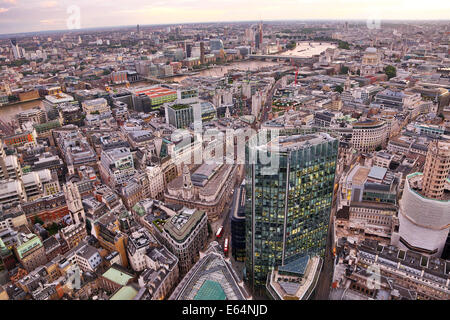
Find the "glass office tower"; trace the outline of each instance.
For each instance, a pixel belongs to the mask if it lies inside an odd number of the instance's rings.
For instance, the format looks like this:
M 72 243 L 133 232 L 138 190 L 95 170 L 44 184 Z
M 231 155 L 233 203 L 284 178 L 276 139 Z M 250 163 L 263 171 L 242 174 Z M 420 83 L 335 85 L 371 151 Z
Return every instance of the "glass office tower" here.
M 279 157 L 279 167 L 276 173 L 271 175 L 265 175 L 264 167 L 259 160 L 253 164 L 246 164 L 246 193 L 247 197 L 246 214 L 246 280 L 254 292 L 261 292 L 265 285 L 268 273 L 276 266 L 281 266 L 303 255 L 307 254 L 324 256 L 326 246 L 333 192 L 336 163 L 338 152 L 338 140 L 326 133 L 317 133 L 313 134 L 286 134 L 275 139 L 266 144 L 267 151 L 276 153 Z M 280 147 L 277 151 L 271 147 L 276 144 Z M 247 146 L 247 154 L 254 148 Z M 262 146 L 256 146 L 259 151 Z

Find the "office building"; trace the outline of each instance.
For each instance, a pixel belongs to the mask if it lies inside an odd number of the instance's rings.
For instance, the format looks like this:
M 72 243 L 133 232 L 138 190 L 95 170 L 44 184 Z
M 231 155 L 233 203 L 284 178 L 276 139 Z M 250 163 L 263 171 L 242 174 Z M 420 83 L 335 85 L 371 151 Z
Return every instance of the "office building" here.
M 17 244 L 14 248 L 15 254 L 19 261 L 28 272 L 29 272 L 42 265 L 46 263 L 47 261 L 43 244 L 40 238 L 36 235 L 32 233 L 24 234 L 26 233 L 20 233 L 18 239 L 19 242 Z
M 120 265 L 124 267 L 128 267 L 128 260 L 126 250 L 127 236 L 120 229 L 120 225 L 119 220 L 113 212 L 108 212 L 101 217 L 93 221 L 93 229 L 92 234 L 96 237 L 99 242 L 100 246 L 105 249 L 110 253 L 115 251 L 119 253 L 120 257 Z
M 390 245 L 383 245 L 373 240 L 366 240 L 358 245 L 342 239 L 338 241 L 338 249 L 339 269 L 342 264 L 344 270 L 335 271 L 335 280 L 338 285 L 340 293 L 336 298 L 340 300 L 348 300 L 352 299 L 363 300 L 446 300 L 450 299 L 448 263 L 442 259 L 430 257 L 413 251 L 401 249 Z M 349 284 L 348 288 L 344 288 L 345 282 Z
M 322 269 L 323 261 L 319 256 L 310 257 L 307 255 L 299 258 L 283 266 L 278 267 L 271 272 L 266 285 L 268 294 L 275 300 L 308 300 L 312 295 L 317 285 L 320 273 Z
M 161 243 L 179 259 L 179 268 L 180 276 L 184 276 L 191 268 L 199 258 L 199 253 L 204 247 L 206 243 L 208 235 L 207 222 L 207 216 L 205 212 L 193 209 L 185 209 L 165 221 L 153 221 L 157 228 L 154 228 L 156 237 Z
M 210 221 L 215 221 L 219 219 L 231 194 L 236 180 L 237 172 L 237 166 L 233 165 L 216 163 L 204 163 L 198 166 L 192 175 L 187 166 L 183 166 L 183 174 L 177 177 L 167 184 L 167 189 L 164 195 L 165 201 L 168 203 L 179 204 L 187 207 L 201 210 L 206 212 Z
M 177 98 L 177 91 L 163 87 L 155 86 L 157 87 L 152 87 L 138 88 L 131 90 L 132 96 L 132 105 L 134 110 L 140 112 L 149 112 L 157 110 L 165 103 L 174 102 Z
M 450 170 L 450 144 L 446 142 L 431 142 L 427 156 L 424 173 L 417 172 L 407 176 L 402 197 L 400 201 L 399 216 L 399 225 L 398 232 L 392 238 L 392 244 L 398 246 L 402 249 L 407 249 L 418 253 L 435 257 L 440 257 L 443 252 L 450 228 L 450 190 L 445 188 L 446 183 Z
M 353 124 L 353 129 L 351 141 L 353 147 L 357 150 L 361 152 L 370 152 L 375 151 L 376 148 L 385 146 L 387 142 L 388 136 L 386 123 L 384 121 L 376 120 L 369 120 L 371 119 L 362 121 Z
M 248 147 L 248 152 L 254 152 L 255 148 L 269 152 L 279 159 L 279 167 L 274 170 L 267 165 L 262 165 L 259 161 L 253 164 L 246 165 L 246 192 L 247 196 L 246 219 L 246 264 L 247 280 L 252 290 L 263 290 L 269 273 L 277 266 L 282 266 L 303 255 L 318 255 L 323 257 L 325 253 L 333 194 L 333 190 L 337 156 L 338 152 L 338 140 L 326 133 L 302 135 L 289 134 L 275 138 L 266 144 L 254 147 Z
M 245 186 L 245 181 L 237 188 L 235 188 L 232 206 L 230 207 L 231 225 L 231 250 L 232 255 L 236 261 L 244 261 L 246 253 L 245 246 L 245 205 L 246 201 Z
M 103 180 L 108 186 L 114 187 L 122 184 L 128 181 L 135 175 L 136 171 L 134 167 L 134 163 L 132 155 L 129 148 L 118 148 L 107 150 L 102 151 L 100 163 L 99 168 L 100 174 Z
M 81 103 L 83 111 L 87 114 L 101 114 L 106 113 L 111 111 L 111 110 L 105 98 L 98 98 L 98 99 L 88 100 L 86 100 Z
M 223 43 L 221 39 L 211 39 L 209 43 L 211 52 L 212 51 L 219 51 L 224 49 Z
M 34 108 L 32 109 L 23 111 L 15 115 L 20 127 L 22 127 L 23 124 L 27 122 L 31 122 L 34 124 L 42 124 L 46 122 L 47 120 L 46 112 L 39 108 Z

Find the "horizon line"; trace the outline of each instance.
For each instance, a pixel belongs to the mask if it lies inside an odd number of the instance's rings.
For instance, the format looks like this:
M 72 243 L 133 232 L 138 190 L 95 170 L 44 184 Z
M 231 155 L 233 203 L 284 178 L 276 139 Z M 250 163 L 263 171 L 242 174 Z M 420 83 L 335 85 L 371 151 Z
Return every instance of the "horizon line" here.
M 349 19 L 310 19 L 306 18 L 304 19 L 287 19 L 283 20 L 277 19 L 255 20 L 247 20 L 225 21 L 214 21 L 192 22 L 180 22 L 157 24 L 141 24 L 139 23 L 131 25 L 107 26 L 87 27 L 78 29 L 56 29 L 33 31 L 28 31 L 12 33 L 0 33 L 0 37 L 19 35 L 24 35 L 36 33 L 47 33 L 78 32 L 83 32 L 83 31 L 100 29 L 113 28 L 121 29 L 134 27 L 138 25 L 141 27 L 146 27 L 183 25 L 202 24 L 213 24 L 234 23 L 267 22 L 288 22 L 317 21 L 340 22 L 338 21 L 347 22 L 362 22 L 368 20 L 355 18 Z M 445 22 L 450 21 L 450 19 L 380 19 L 380 21 L 391 22 Z

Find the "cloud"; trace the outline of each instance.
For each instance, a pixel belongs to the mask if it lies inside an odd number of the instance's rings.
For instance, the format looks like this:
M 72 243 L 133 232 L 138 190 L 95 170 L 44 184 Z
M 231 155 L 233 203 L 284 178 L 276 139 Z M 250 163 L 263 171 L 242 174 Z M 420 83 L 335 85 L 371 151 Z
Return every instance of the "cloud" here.
M 58 2 L 56 1 L 43 1 L 45 2 L 41 2 L 40 5 L 43 8 L 52 8 L 57 6 L 58 4 Z
M 0 0 L 0 34 L 49 30 L 55 30 L 66 27 L 65 21 L 71 16 L 66 9 L 72 4 L 79 6 L 82 17 L 82 28 L 99 27 L 119 25 L 153 24 L 200 22 L 267 20 L 279 20 L 326 19 L 368 19 L 375 11 L 379 12 L 380 19 L 448 19 L 448 9 L 450 9 L 450 1 L 436 0 L 369 0 L 207 0 L 125 0 Z
M 44 20 L 40 20 L 39 23 L 43 25 L 56 25 L 61 24 L 65 21 L 62 19 L 42 19 Z

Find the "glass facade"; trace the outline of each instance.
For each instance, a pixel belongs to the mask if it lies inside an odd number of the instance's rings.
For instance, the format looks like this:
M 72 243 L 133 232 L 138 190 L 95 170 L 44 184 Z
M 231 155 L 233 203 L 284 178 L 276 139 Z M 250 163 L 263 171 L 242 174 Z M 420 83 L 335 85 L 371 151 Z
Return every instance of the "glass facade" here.
M 246 165 L 246 192 L 247 196 L 246 213 L 246 267 L 247 281 L 254 290 L 265 285 L 267 275 L 274 267 L 283 265 L 305 254 L 318 254 L 323 256 L 325 252 L 331 206 L 338 149 L 338 140 L 324 133 L 302 136 L 308 142 L 279 151 L 279 169 L 277 175 L 262 175 L 261 171 L 264 166 L 258 163 Z

